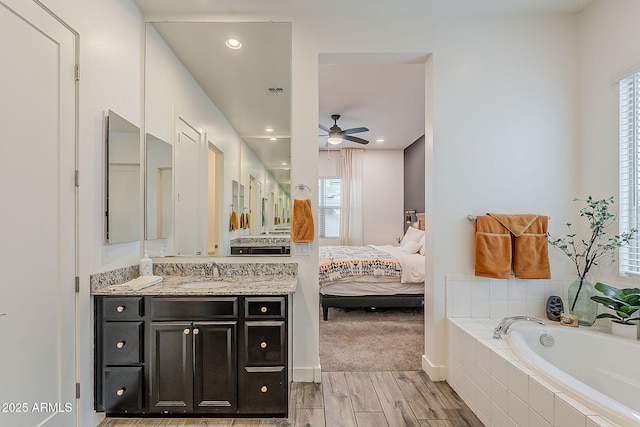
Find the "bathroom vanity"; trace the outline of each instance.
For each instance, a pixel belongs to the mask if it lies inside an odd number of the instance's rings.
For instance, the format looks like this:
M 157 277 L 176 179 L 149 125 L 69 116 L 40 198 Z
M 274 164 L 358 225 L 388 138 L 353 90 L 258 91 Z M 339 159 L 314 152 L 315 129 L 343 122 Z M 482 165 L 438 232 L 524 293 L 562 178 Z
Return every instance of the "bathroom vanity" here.
M 185 414 L 273 416 L 287 417 L 288 397 L 290 337 L 290 300 L 296 286 L 296 278 L 284 275 L 262 277 L 246 276 L 218 282 L 192 277 L 165 277 L 162 283 L 139 291 L 128 290 L 126 285 L 115 285 L 94 291 L 95 318 L 95 409 L 110 414 Z

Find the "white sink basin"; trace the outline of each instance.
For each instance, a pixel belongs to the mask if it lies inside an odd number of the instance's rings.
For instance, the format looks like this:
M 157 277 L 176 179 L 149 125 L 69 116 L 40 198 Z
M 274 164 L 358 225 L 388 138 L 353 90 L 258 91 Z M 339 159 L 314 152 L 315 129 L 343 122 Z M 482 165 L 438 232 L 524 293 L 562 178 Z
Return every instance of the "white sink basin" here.
M 214 289 L 227 286 L 230 284 L 228 282 L 218 281 L 194 281 L 196 282 L 191 282 L 179 283 L 178 287 L 186 289 Z

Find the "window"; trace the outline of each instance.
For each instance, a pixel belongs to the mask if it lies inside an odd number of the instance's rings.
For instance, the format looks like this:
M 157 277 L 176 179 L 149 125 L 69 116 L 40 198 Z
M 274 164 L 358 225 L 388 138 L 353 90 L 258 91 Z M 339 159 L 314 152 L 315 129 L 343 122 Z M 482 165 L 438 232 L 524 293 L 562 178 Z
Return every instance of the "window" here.
M 621 233 L 640 226 L 640 213 L 639 208 L 640 190 L 640 71 L 619 81 L 619 134 L 620 156 L 620 213 L 619 217 Z M 640 275 L 640 242 L 635 238 L 626 246 L 620 248 L 620 257 L 619 270 L 621 274 Z
M 340 230 L 341 180 L 338 178 L 319 178 L 319 236 L 322 238 L 339 238 Z

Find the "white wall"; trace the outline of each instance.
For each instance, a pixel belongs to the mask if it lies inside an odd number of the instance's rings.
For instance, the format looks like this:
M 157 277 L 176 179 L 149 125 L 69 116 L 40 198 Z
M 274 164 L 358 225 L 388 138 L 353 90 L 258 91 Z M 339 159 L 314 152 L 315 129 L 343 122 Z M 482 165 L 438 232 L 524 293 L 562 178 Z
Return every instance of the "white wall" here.
M 579 80 L 580 119 L 578 123 L 580 148 L 574 156 L 577 166 L 578 180 L 577 195 L 582 198 L 592 195 L 598 198 L 614 196 L 616 201 L 615 212 L 618 207 L 618 87 L 616 80 L 628 73 L 640 70 L 640 27 L 637 23 L 637 19 L 640 14 L 640 2 L 632 0 L 621 0 L 613 2 L 600 0 L 591 5 L 580 18 L 580 43 L 578 51 L 580 55 Z M 619 277 L 616 264 L 593 270 L 589 273 L 593 283 L 598 279 L 614 285 L 638 287 L 638 280 Z M 579 207 L 574 205 L 574 213 Z

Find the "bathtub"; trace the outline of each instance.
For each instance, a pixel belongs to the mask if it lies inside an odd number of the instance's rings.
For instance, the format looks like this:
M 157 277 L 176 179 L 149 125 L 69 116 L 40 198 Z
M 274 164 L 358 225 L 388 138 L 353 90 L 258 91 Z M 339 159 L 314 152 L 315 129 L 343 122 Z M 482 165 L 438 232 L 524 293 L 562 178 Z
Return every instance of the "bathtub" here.
M 610 420 L 625 427 L 640 426 L 640 342 L 615 337 L 608 334 L 576 328 L 551 325 L 543 326 L 526 322 L 519 322 L 512 326 L 508 335 L 509 344 L 514 354 L 532 370 L 558 388 Z M 541 338 L 542 334 L 550 335 L 553 339 L 550 346 L 545 346 L 540 343 L 548 337 Z

